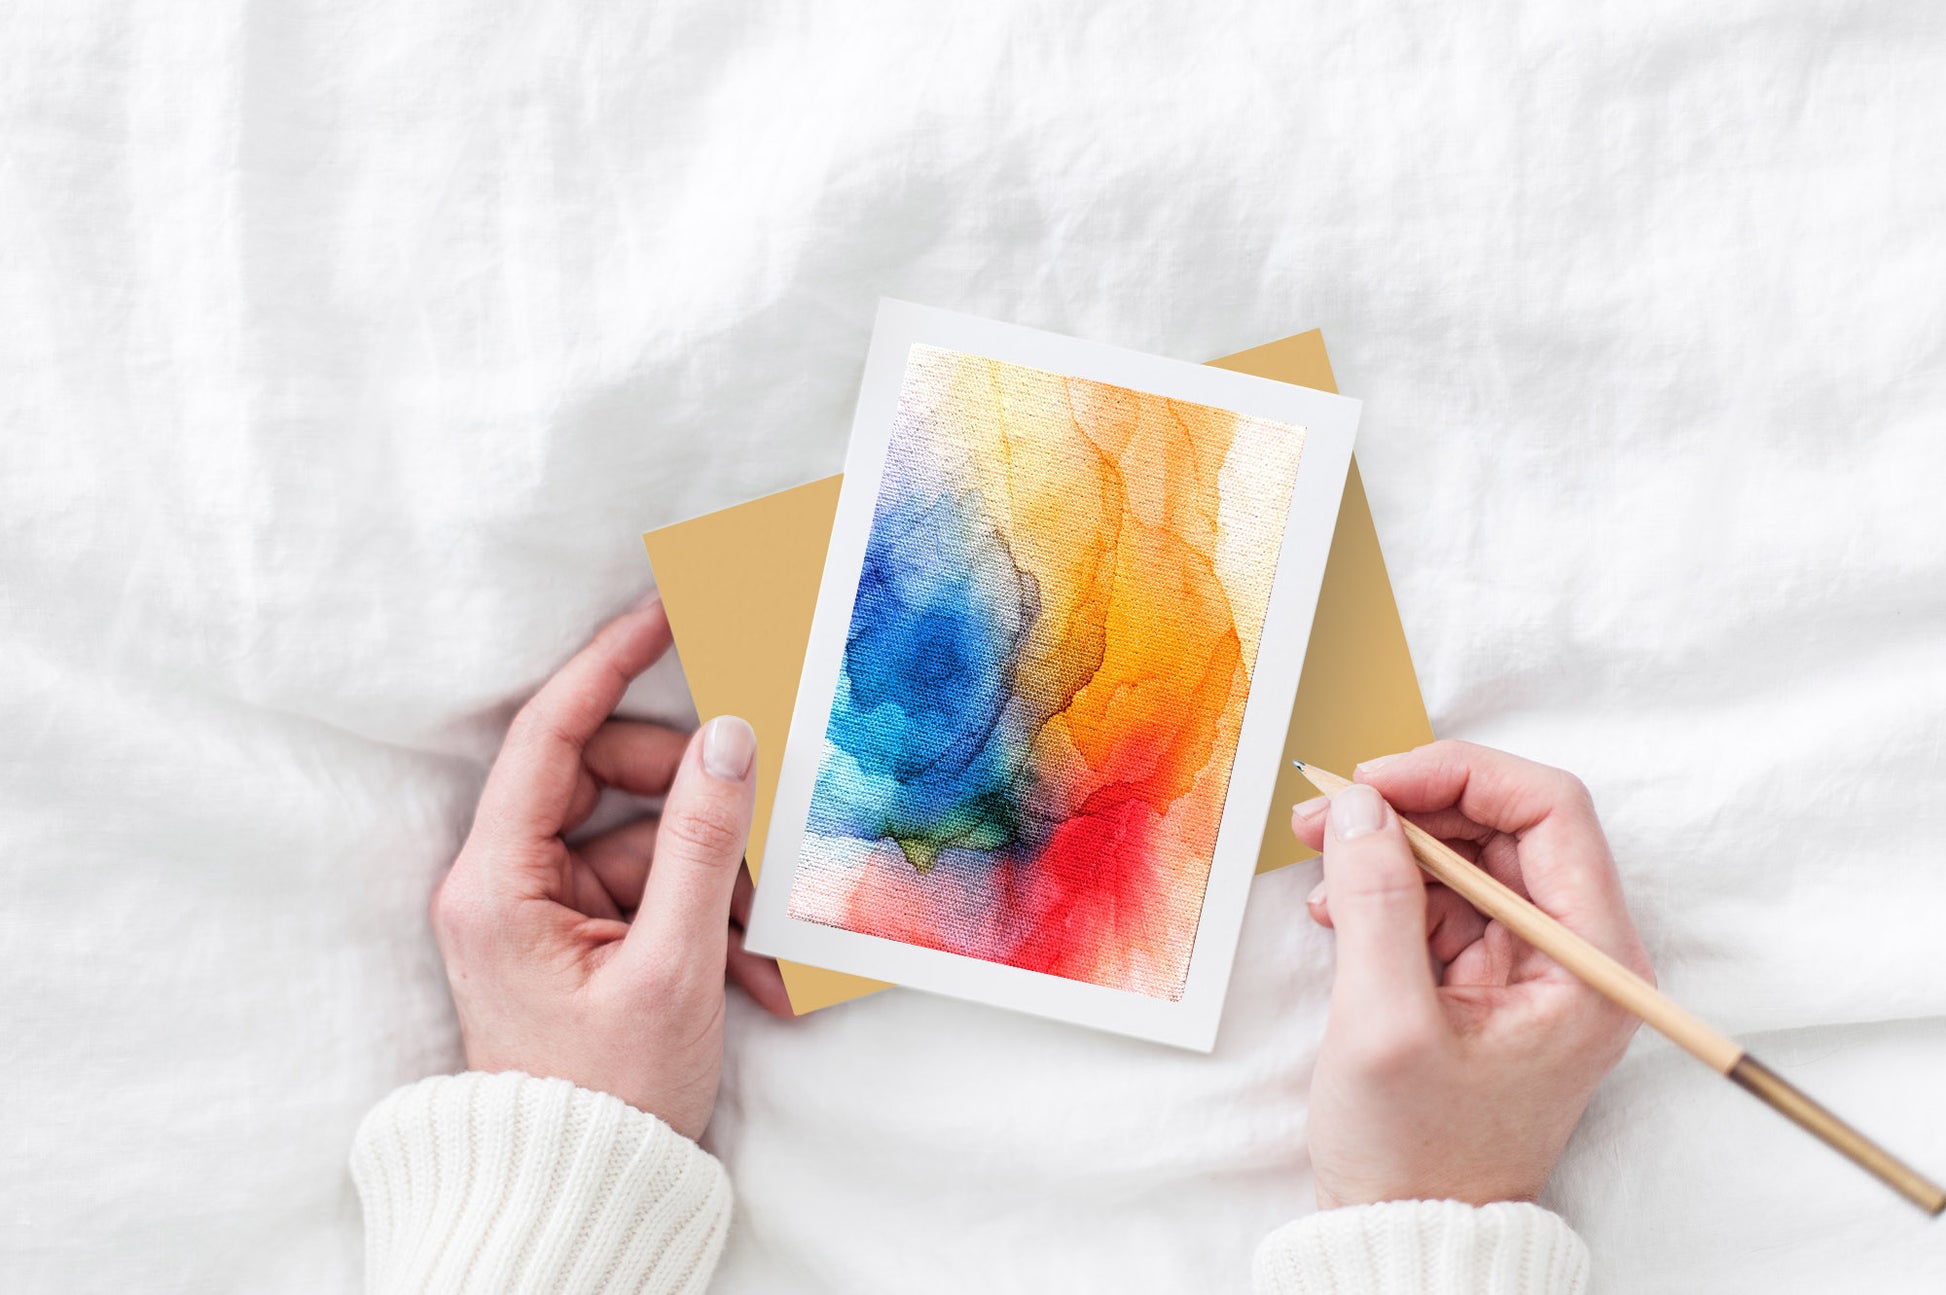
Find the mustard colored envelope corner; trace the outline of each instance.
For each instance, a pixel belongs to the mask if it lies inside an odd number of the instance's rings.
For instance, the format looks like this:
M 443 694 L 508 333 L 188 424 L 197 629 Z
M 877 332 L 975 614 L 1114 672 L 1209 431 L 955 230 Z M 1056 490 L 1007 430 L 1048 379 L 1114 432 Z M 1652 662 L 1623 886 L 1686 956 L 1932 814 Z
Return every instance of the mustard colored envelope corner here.
M 757 876 L 842 480 L 834 476 L 646 533 L 643 538 L 699 715 L 738 714 L 752 724 L 758 739 L 756 806 L 746 861 Z M 1355 459 L 1348 474 L 1277 782 L 1258 856 L 1259 874 L 1311 856 L 1291 838 L 1289 806 L 1314 794 L 1289 761 L 1299 758 L 1342 772 L 1364 759 L 1422 744 L 1433 739 Z M 1337 390 L 1320 331 L 1313 330 L 1211 362 L 1214 366 L 1330 392 Z M 796 963 L 779 962 L 793 1009 L 800 1014 L 874 992 L 885 983 Z

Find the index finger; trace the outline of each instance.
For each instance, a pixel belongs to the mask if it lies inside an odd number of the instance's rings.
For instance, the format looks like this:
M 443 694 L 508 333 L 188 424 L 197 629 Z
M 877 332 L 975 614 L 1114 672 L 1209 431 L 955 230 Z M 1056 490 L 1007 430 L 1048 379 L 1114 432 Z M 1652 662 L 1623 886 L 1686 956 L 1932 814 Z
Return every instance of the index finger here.
M 1594 943 L 1634 964 L 1647 964 L 1625 902 L 1615 864 L 1585 785 L 1566 771 L 1472 743 L 1448 740 L 1359 766 L 1354 778 L 1374 786 L 1398 811 L 1422 816 L 1455 809 L 1468 820 L 1515 838 L 1520 882 L 1536 905 Z
M 633 680 L 668 651 L 671 641 L 668 619 L 659 601 L 614 619 L 556 673 L 516 715 L 482 792 L 477 818 L 500 831 L 530 840 L 544 840 L 563 831 L 581 774 L 583 750 L 613 712 Z
M 1569 772 L 1484 746 L 1456 740 L 1441 740 L 1399 755 L 1360 764 L 1353 779 L 1373 785 L 1396 809 L 1410 813 L 1427 813 L 1456 808 L 1467 818 L 1486 827 L 1517 837 L 1563 812 L 1584 810 L 1592 818 L 1592 803 L 1584 786 Z

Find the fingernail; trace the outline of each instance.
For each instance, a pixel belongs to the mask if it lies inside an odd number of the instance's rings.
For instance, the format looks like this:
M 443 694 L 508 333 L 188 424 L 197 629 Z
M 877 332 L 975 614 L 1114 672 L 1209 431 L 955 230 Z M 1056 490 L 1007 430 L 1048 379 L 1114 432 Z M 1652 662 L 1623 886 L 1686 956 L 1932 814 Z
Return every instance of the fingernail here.
M 1386 755 L 1361 762 L 1356 767 L 1355 772 L 1373 772 L 1398 759 L 1400 755 L 1396 753 Z
M 1363 784 L 1354 784 L 1337 793 L 1330 801 L 1330 821 L 1338 840 L 1350 840 L 1379 830 L 1385 822 L 1386 804 L 1377 791 Z
M 754 761 L 756 742 L 754 731 L 746 721 L 734 716 L 718 716 L 703 729 L 702 758 L 706 772 L 718 779 L 740 783 L 748 776 Z
M 658 588 L 651 588 L 635 600 L 630 609 L 631 612 L 641 612 L 646 611 L 656 606 L 662 601 Z
M 1324 812 L 1329 802 L 1327 797 L 1319 796 L 1294 805 L 1292 812 L 1294 818 L 1310 819 L 1319 815 Z
M 1321 880 L 1307 895 L 1307 905 L 1318 905 L 1326 899 L 1327 883 Z

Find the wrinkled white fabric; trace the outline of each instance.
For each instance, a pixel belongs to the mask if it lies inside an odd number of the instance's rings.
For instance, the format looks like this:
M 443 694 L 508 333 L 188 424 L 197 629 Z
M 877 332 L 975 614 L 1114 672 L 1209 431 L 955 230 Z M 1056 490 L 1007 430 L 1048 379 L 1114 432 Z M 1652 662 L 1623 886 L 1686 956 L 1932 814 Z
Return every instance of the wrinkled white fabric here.
M 1595 789 L 1665 986 L 1920 1163 L 1945 1172 L 1946 981 L 1937 970 L 1946 822 L 1946 311 L 1944 10 L 1930 5 L 1622 3 L 780 6 L 763 3 L 27 0 L 0 11 L 0 1284 L 13 1291 L 338 1291 L 356 1284 L 362 1237 L 344 1159 L 358 1118 L 394 1085 L 461 1064 L 423 903 L 453 852 L 510 709 L 648 577 L 636 532 L 837 469 L 876 297 L 887 294 L 1198 360 L 1322 323 L 1344 390 L 1365 399 L 1360 458 L 1435 726 L 1576 768 Z M 1258 1239 L 1308 1207 L 1303 1096 L 1323 1010 L 1331 944 L 1303 915 L 1308 864 L 1257 884 L 1218 1052 L 1208 1059 L 902 992 L 781 1025 L 734 1003 L 724 1095 L 710 1138 L 738 1189 L 720 1290 L 1241 1289 Z M 1907 1288 L 1946 1285 L 1946 1250 L 1880 1188 L 1687 1059 L 1645 1039 L 1601 1093 L 1548 1198 L 1590 1243 L 1597 1290 Z M 681 677 L 666 667 L 636 691 L 640 711 L 683 714 Z

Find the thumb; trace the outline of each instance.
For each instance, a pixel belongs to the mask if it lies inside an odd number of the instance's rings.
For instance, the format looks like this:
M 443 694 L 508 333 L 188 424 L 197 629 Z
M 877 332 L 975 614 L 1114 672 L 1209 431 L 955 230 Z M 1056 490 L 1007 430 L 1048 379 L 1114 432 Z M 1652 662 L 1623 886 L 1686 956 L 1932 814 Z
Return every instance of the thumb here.
M 1374 788 L 1355 783 L 1333 796 L 1324 833 L 1324 872 L 1333 926 L 1337 934 L 1337 961 L 1332 998 L 1333 1010 L 1348 1009 L 1357 1020 L 1421 1019 L 1437 1010 L 1426 935 L 1426 888 L 1395 813 Z
M 721 715 L 703 726 L 691 743 L 666 798 L 640 908 L 625 943 L 640 957 L 652 956 L 720 987 L 726 956 L 731 901 L 752 821 L 757 750 L 754 731 L 744 719 Z

